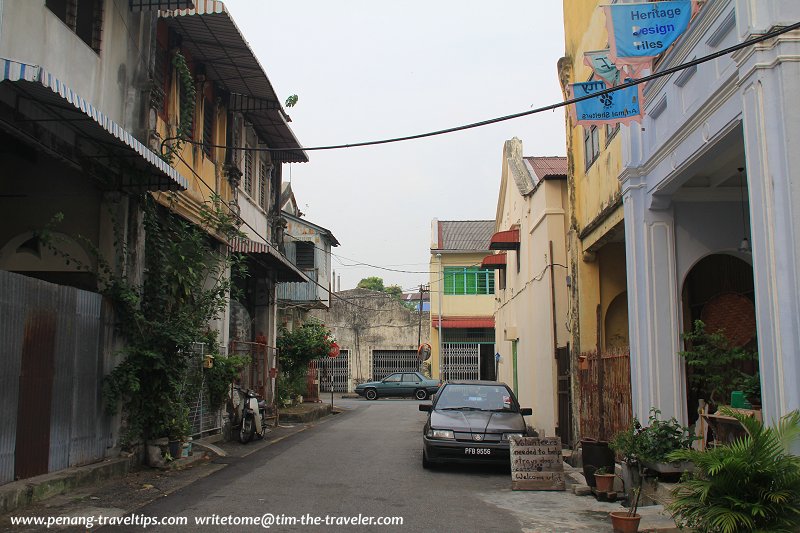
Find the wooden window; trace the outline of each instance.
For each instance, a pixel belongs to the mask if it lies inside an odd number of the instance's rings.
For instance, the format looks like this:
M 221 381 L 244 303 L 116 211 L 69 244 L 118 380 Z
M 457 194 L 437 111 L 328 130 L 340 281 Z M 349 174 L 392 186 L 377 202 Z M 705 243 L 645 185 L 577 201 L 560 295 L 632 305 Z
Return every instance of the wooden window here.
M 444 294 L 449 295 L 487 295 L 494 294 L 495 290 L 495 280 L 494 271 L 490 269 L 480 269 L 476 267 L 444 267 Z
M 244 150 L 244 167 L 243 172 L 244 176 L 243 183 L 244 190 L 249 196 L 253 196 L 253 151 L 248 149 Z M 249 149 L 249 146 L 245 147 Z
M 213 140 L 214 114 L 215 110 L 212 102 L 208 99 L 204 99 L 203 118 L 203 152 L 210 158 L 212 159 L 214 139 Z
M 95 51 L 99 53 L 100 49 L 102 30 L 103 6 L 103 0 L 46 0 L 45 5 L 89 46 Z
M 156 110 L 159 115 L 166 120 L 166 104 L 170 69 L 170 65 L 167 48 L 157 41 L 154 58 L 153 79 L 153 89 L 151 93 L 151 107 Z
M 585 167 L 588 170 L 594 162 L 599 156 L 600 152 L 599 131 L 596 125 L 588 128 L 584 127 L 584 145 Z
M 315 251 L 315 247 L 313 243 L 303 242 L 299 241 L 295 243 L 296 251 L 296 265 L 299 269 L 306 270 L 310 270 L 315 268 L 315 263 L 314 259 Z
M 258 201 L 260 207 L 266 211 L 268 208 L 267 202 L 269 183 L 269 165 L 261 158 L 260 163 L 259 178 Z
M 606 143 L 606 147 L 607 146 L 620 129 L 620 123 L 616 123 L 615 125 L 605 124 Z

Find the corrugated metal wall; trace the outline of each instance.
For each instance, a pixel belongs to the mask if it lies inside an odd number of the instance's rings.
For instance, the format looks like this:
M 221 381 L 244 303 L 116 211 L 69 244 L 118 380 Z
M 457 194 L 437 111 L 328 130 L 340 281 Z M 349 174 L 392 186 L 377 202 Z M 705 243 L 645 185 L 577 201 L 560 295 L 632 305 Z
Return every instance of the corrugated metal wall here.
M 19 478 L 93 462 L 103 458 L 107 447 L 113 444 L 112 419 L 104 414 L 101 396 L 101 387 L 104 370 L 104 359 L 102 351 L 104 330 L 102 297 L 98 294 L 53 284 L 0 270 L 0 423 L 4 429 L 0 434 L 0 484 Z M 18 446 L 38 450 L 29 455 Z M 32 424 L 36 431 L 25 431 Z

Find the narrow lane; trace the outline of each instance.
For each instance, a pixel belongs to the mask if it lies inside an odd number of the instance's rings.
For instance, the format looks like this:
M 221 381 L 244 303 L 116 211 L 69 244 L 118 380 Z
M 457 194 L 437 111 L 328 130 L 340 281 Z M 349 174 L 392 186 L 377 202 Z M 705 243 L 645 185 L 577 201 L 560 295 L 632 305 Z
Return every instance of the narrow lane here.
M 520 523 L 511 511 L 489 503 L 479 494 L 508 490 L 511 478 L 502 470 L 467 467 L 446 468 L 433 471 L 423 470 L 421 464 L 421 429 L 426 415 L 416 409 L 419 402 L 406 400 L 380 400 L 375 402 L 359 402 L 357 408 L 258 452 L 184 489 L 139 510 L 137 514 L 151 516 L 185 516 L 190 519 L 186 530 L 210 531 L 255 530 L 261 527 L 195 526 L 195 517 L 255 517 L 270 513 L 276 517 L 349 517 L 361 515 L 367 517 L 403 517 L 403 526 L 368 526 L 350 527 L 273 524 L 270 531 L 402 531 L 406 532 L 455 531 L 521 531 Z M 176 531 L 175 527 L 148 527 L 147 531 Z

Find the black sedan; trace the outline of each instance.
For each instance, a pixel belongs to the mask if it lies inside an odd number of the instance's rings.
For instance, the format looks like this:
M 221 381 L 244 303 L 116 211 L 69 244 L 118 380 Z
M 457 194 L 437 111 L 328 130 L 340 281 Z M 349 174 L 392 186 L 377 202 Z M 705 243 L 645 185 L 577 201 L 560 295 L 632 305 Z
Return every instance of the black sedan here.
M 516 436 L 529 436 L 524 417 L 532 414 L 531 408 L 520 408 L 512 391 L 503 383 L 488 381 L 452 381 L 444 384 L 436 395 L 432 405 L 422 404 L 418 410 L 430 412 L 423 430 L 423 452 L 422 463 L 424 468 L 430 468 L 433 463 L 452 462 L 475 462 L 509 464 L 509 438 Z

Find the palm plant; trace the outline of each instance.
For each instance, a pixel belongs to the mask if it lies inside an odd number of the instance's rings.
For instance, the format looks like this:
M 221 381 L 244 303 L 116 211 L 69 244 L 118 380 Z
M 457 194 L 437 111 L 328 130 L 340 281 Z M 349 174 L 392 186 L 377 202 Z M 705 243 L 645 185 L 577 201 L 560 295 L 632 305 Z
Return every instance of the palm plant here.
M 693 528 L 700 533 L 779 532 L 796 532 L 800 526 L 800 457 L 791 454 L 790 448 L 800 435 L 800 411 L 794 411 L 783 417 L 775 427 L 764 427 L 760 421 L 724 408 L 723 414 L 735 417 L 747 431 L 747 435 L 727 445 L 703 451 L 684 449 L 673 452 L 668 459 L 674 461 L 687 460 L 695 463 L 695 471 L 687 475 L 673 491 L 674 501 L 668 506 L 680 526 Z

